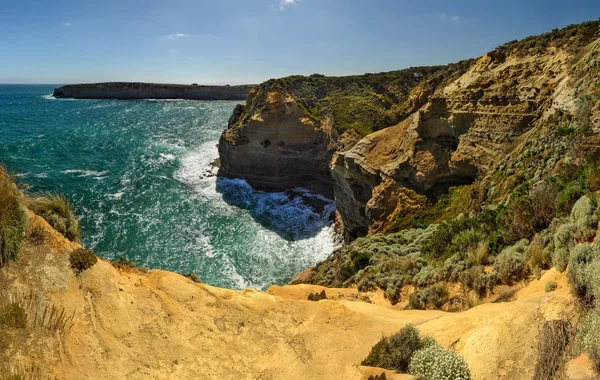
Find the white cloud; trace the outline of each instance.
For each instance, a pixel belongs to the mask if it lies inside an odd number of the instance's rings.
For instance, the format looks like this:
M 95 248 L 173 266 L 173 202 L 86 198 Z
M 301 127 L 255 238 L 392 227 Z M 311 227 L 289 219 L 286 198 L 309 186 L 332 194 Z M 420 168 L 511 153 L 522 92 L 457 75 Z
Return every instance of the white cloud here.
M 296 0 L 280 0 L 279 5 L 279 10 L 283 11 L 288 6 L 297 4 Z
M 190 35 L 189 34 L 177 33 L 173 33 L 175 34 L 171 34 L 163 36 L 161 39 L 166 40 L 175 40 L 183 38 L 190 37 Z
M 457 21 L 461 18 L 457 15 L 448 15 L 445 13 L 441 13 L 440 15 L 440 19 L 442 20 L 446 20 Z
M 70 22 L 63 22 L 60 24 L 64 27 L 71 27 L 72 25 L 72 23 Z

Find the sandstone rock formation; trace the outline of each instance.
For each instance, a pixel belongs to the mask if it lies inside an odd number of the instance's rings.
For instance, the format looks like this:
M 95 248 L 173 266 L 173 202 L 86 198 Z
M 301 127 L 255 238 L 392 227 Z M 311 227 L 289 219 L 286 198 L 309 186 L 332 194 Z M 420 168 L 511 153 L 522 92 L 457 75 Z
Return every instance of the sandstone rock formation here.
M 67 85 L 55 89 L 53 96 L 59 98 L 94 99 L 121 99 L 125 100 L 134 99 L 180 99 L 203 100 L 244 100 L 254 85 L 226 86 L 209 86 L 166 84 L 127 82 L 109 82 L 107 83 L 98 83 Z
M 309 188 L 329 196 L 333 193 L 347 240 L 381 231 L 410 207 L 418 207 L 416 198 L 431 197 L 451 186 L 467 184 L 484 177 L 511 152 L 541 133 L 540 127 L 547 118 L 557 113 L 574 113 L 581 90 L 575 71 L 580 66 L 591 67 L 590 59 L 598 54 L 598 23 L 589 23 L 506 45 L 476 60 L 463 62 L 445 69 L 435 68 L 409 69 L 411 74 L 394 79 L 369 75 L 347 78 L 356 86 L 350 86 L 339 78 L 322 79 L 292 77 L 261 84 L 249 98 L 243 115 L 223 135 L 220 145 L 222 168 L 220 175 L 245 178 L 251 185 L 268 190 L 278 190 L 307 183 Z M 363 119 L 381 105 L 380 118 L 367 125 Z M 346 111 L 341 111 L 335 97 L 346 99 Z M 380 129 L 380 124 L 396 120 L 396 124 Z M 404 83 L 401 92 L 389 84 Z M 356 107 L 348 106 L 348 98 L 357 103 Z M 392 100 L 386 93 L 397 91 Z M 293 139 L 294 144 L 291 148 L 286 141 Z M 357 142 L 357 134 L 365 135 Z
M 329 165 L 331 154 L 328 148 L 331 131 L 325 120 L 319 125 L 305 113 L 291 96 L 277 92 L 268 92 L 264 103 L 259 107 L 255 100 L 256 92 L 252 92 L 249 97 L 253 113 L 249 116 L 243 129 L 229 127 L 223 134 L 219 143 L 219 152 L 221 163 L 219 175 L 229 177 L 240 177 L 245 179 L 255 188 L 273 191 L 278 191 L 298 187 L 302 187 L 329 197 L 333 197 L 332 185 L 329 173 Z M 229 124 L 234 125 L 239 117 L 234 114 Z

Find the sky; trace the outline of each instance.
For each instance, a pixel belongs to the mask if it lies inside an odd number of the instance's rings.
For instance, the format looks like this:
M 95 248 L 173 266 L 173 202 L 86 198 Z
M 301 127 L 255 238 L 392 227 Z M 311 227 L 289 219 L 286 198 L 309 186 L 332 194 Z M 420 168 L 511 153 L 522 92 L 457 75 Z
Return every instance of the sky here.
M 0 83 L 37 83 L 60 84 L 107 81 L 140 81 L 172 83 L 227 84 L 258 83 L 268 79 L 295 74 L 345 75 L 395 70 L 414 66 L 444 64 L 482 55 L 507 41 L 549 31 L 553 28 L 600 18 L 600 0 L 594 0 L 249 0 L 51 0 L 0 0 Z

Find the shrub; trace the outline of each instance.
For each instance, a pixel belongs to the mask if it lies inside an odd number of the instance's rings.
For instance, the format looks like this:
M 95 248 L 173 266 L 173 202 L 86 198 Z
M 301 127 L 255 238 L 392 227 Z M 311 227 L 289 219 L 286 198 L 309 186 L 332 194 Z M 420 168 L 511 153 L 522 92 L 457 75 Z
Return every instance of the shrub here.
M 469 263 L 461 258 L 458 254 L 447 259 L 444 263 L 443 269 L 443 274 L 444 278 L 448 281 L 453 282 L 459 281 L 461 276 L 463 272 L 469 268 Z
M 570 216 L 570 221 L 575 227 L 575 236 L 578 241 L 586 241 L 590 240 L 595 236 L 598 224 L 598 219 L 595 213 L 596 209 L 595 205 L 591 198 L 586 195 L 580 198 L 573 206 Z
M 569 321 L 565 320 L 554 320 L 545 322 L 540 333 L 540 337 L 538 345 L 538 361 L 536 364 L 534 380 L 552 380 L 563 360 L 563 353 L 569 342 L 572 334 L 572 327 Z
M 524 252 L 528 245 L 528 241 L 524 239 L 513 246 L 504 249 L 498 256 L 495 263 L 494 268 L 502 282 L 506 284 L 510 284 L 514 282 L 522 279 L 529 273 L 529 269 L 525 259 Z
M 448 292 L 445 286 L 440 284 L 437 284 L 421 290 L 419 290 L 410 295 L 409 302 L 410 306 L 414 309 L 423 310 L 431 308 L 439 309 L 443 304 L 447 302 L 448 298 Z
M 187 278 L 196 283 L 201 283 L 201 281 L 199 277 L 196 273 L 185 273 L 187 274 L 183 274 L 183 276 L 187 277 Z
M 545 287 L 545 292 L 551 292 L 555 290 L 556 290 L 557 286 L 556 282 L 552 280 L 546 282 Z
M 483 241 L 479 241 L 475 247 L 471 247 L 467 252 L 467 262 L 471 265 L 486 265 L 488 262 L 489 245 L 489 241 L 485 240 Z
M 310 301 L 319 301 L 324 299 L 328 299 L 328 298 L 324 289 L 319 293 L 311 293 L 309 294 L 307 299 Z
M 44 229 L 44 228 L 37 224 L 35 226 L 30 229 L 28 238 L 32 243 L 36 245 L 40 245 L 44 243 L 46 239 L 46 233 Z
M 525 252 L 526 261 L 531 271 L 539 278 L 540 270 L 547 269 L 551 266 L 551 260 L 546 249 L 551 239 L 551 236 L 547 230 L 545 230 L 540 233 L 535 235 L 531 243 Z
M 505 238 L 508 243 L 513 243 L 525 238 L 525 239 L 529 239 L 536 233 L 535 222 L 535 213 L 534 206 L 531 200 L 528 196 L 522 196 L 513 200 L 510 205 L 504 219 L 505 231 Z
M 18 201 L 20 193 L 18 189 L 3 167 L 0 167 L 0 268 L 8 263 L 8 261 L 16 259 L 21 245 L 25 237 L 24 232 L 26 220 L 26 215 Z
M 13 328 L 25 328 L 27 324 L 27 313 L 20 304 L 16 302 L 12 302 L 7 304 L 0 307 L 0 325 L 4 327 Z
M 455 237 L 463 231 L 471 229 L 475 229 L 479 227 L 479 224 L 476 220 L 468 218 L 463 218 L 449 221 L 442 223 L 438 228 L 421 247 L 421 251 L 424 256 L 432 258 L 440 258 L 446 256 L 448 245 L 449 247 Z
M 562 272 L 566 269 L 569 259 L 570 252 L 573 248 L 575 244 L 574 240 L 575 226 L 571 224 L 566 224 L 559 226 L 553 239 L 554 247 L 552 258 L 552 263 L 558 271 Z
M 77 275 L 84 271 L 92 267 L 98 260 L 96 256 L 89 250 L 84 248 L 79 248 L 72 251 L 69 258 L 70 263 L 72 268 Z
M 383 337 L 371 350 L 366 359 L 362 361 L 361 365 L 384 368 L 401 372 L 406 372 L 411 358 L 414 352 L 424 347 L 419 332 L 412 324 L 408 324 L 396 333 L 389 337 Z
M 473 228 L 469 228 L 460 232 L 455 236 L 452 239 L 451 243 L 447 246 L 445 251 L 447 256 L 458 254 L 462 257 L 466 257 L 469 251 L 477 248 L 480 244 L 486 240 L 487 236 L 481 231 L 477 229 Z
M 584 192 L 579 184 L 575 182 L 571 182 L 560 192 L 556 199 L 556 210 L 559 215 L 569 215 L 573 206 L 576 202 L 584 193 Z
M 422 268 L 419 273 L 414 276 L 412 280 L 413 284 L 419 287 L 423 287 L 432 285 L 440 281 L 442 276 L 441 275 L 441 270 L 438 268 L 430 265 Z
M 558 195 L 558 189 L 556 184 L 552 182 L 543 182 L 535 187 L 531 192 L 531 200 L 534 207 L 534 218 L 536 230 L 540 230 L 548 227 L 552 221 L 556 214 L 556 199 Z
M 438 344 L 433 344 L 414 353 L 409 365 L 409 373 L 420 379 L 435 380 L 466 380 L 471 379 L 470 371 L 464 359 L 453 351 L 445 349 Z
M 36 197 L 28 200 L 27 205 L 33 212 L 42 217 L 56 230 L 68 239 L 75 242 L 79 241 L 80 230 L 79 229 L 79 220 L 74 216 L 67 198 L 63 195 L 55 193 L 44 193 Z
M 598 305 L 598 300 L 600 300 L 600 260 L 594 259 L 588 266 L 585 271 L 586 279 L 585 283 L 586 287 L 586 293 L 592 295 L 594 302 L 595 300 L 596 308 Z M 596 246 L 594 247 L 597 251 L 600 248 Z
M 585 317 L 578 327 L 578 341 L 581 350 L 587 352 L 594 365 L 596 371 L 600 371 L 600 310 L 595 309 Z
M 567 279 L 575 296 L 584 302 L 588 303 L 592 301 L 593 297 L 592 290 L 588 282 L 590 278 L 589 273 L 589 265 L 600 256 L 600 248 L 586 244 L 575 247 L 570 255 L 568 267 Z

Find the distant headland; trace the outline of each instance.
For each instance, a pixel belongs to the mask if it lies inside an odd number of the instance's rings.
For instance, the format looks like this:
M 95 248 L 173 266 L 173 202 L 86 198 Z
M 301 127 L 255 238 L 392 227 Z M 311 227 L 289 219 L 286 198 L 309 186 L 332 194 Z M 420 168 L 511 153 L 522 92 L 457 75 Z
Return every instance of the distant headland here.
M 237 85 L 233 86 L 201 85 L 194 84 L 190 85 L 176 84 L 143 83 L 139 82 L 106 82 L 104 83 L 97 83 L 66 85 L 55 89 L 53 96 L 59 98 L 94 99 L 121 99 L 125 100 L 142 99 L 178 99 L 201 100 L 245 100 L 250 91 L 256 85 Z

